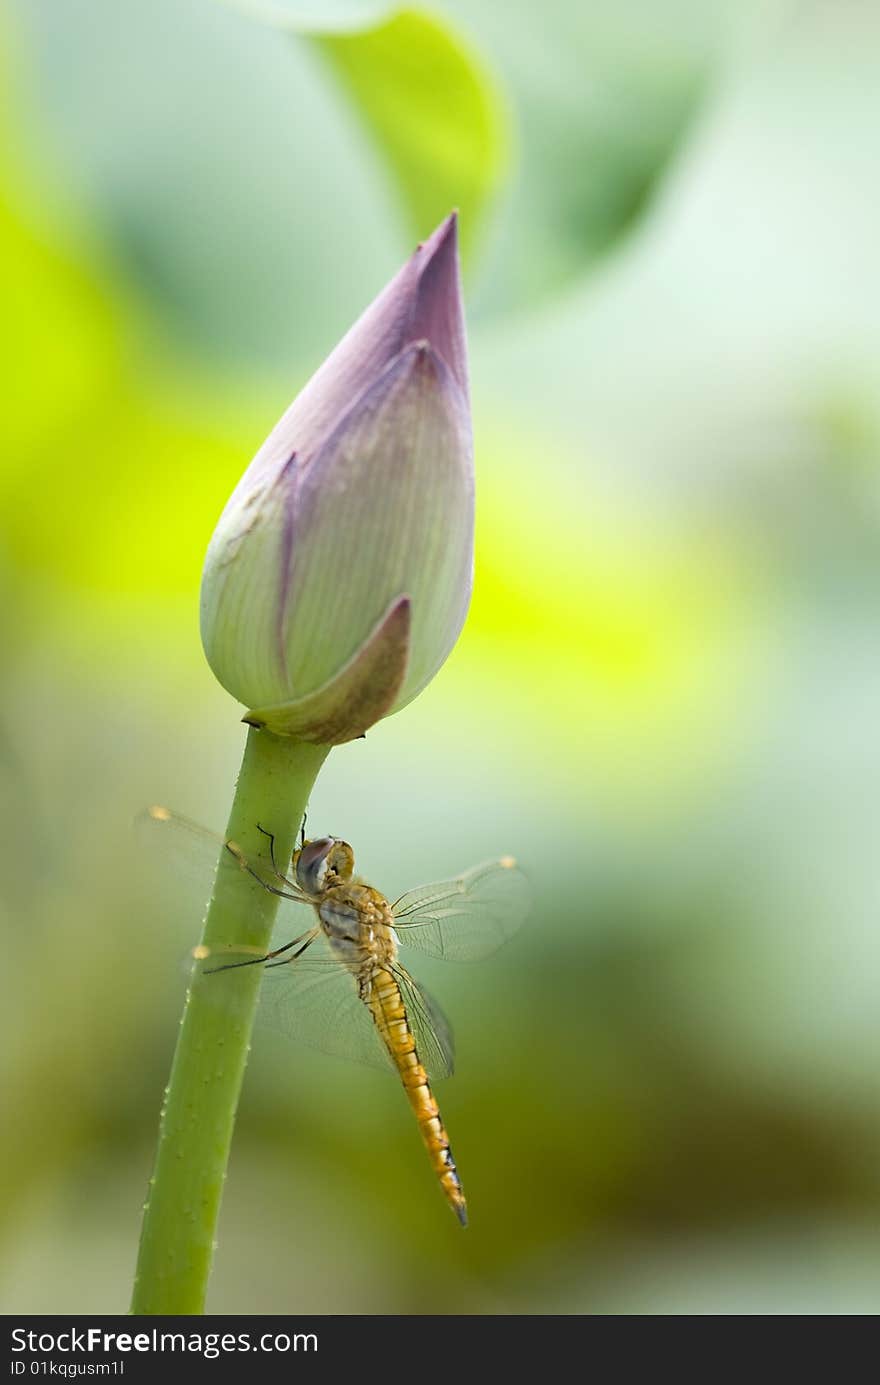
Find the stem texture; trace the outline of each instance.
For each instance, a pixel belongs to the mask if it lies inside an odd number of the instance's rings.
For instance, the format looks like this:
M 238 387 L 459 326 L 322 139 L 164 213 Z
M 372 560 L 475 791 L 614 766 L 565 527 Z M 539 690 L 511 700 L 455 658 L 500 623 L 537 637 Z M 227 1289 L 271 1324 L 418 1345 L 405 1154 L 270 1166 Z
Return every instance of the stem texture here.
M 203 1311 L 236 1112 L 258 999 L 262 968 L 248 967 L 218 975 L 193 974 L 161 1116 L 157 1155 L 145 1210 L 131 1312 L 135 1314 L 199 1314 Z M 308 797 L 329 748 L 274 736 L 269 731 L 250 729 L 226 834 L 257 864 L 267 879 L 271 873 L 268 839 L 259 832 L 258 824 L 275 834 L 276 861 L 288 862 Z M 213 953 L 236 944 L 267 951 L 279 901 L 237 865 L 230 852 L 222 851 L 201 942 Z

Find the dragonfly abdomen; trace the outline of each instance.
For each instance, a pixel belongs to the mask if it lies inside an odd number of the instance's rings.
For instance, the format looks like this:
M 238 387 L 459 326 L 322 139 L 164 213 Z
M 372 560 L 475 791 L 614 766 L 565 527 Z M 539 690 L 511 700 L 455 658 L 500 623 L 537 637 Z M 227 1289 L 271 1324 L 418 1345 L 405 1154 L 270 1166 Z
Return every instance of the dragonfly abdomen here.
M 370 995 L 370 1007 L 378 1029 L 400 1076 L 416 1119 L 431 1162 L 447 1200 L 463 1226 L 467 1224 L 466 1202 L 444 1124 L 425 1069 L 419 1058 L 400 988 L 393 974 L 383 967 L 373 973 Z

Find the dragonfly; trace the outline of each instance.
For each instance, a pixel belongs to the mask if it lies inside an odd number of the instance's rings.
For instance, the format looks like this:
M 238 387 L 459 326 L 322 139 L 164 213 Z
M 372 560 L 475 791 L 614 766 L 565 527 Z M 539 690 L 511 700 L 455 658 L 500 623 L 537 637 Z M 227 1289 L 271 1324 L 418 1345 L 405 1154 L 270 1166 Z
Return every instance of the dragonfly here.
M 449 961 L 478 961 L 494 953 L 524 922 L 530 909 L 530 891 L 526 877 L 510 855 L 478 865 L 455 878 L 410 889 L 393 902 L 355 874 L 353 847 L 337 836 L 306 839 L 304 830 L 286 873 L 276 862 L 274 837 L 267 832 L 272 871 L 264 873 L 238 846 L 164 807 L 153 807 L 143 816 L 151 833 L 189 865 L 202 862 L 207 880 L 224 849 L 267 890 L 287 901 L 305 925 L 290 938 L 291 924 L 283 922 L 266 953 L 231 962 L 199 946 L 192 953 L 218 984 L 230 984 L 238 967 L 261 965 L 267 974 L 260 1005 L 260 1021 L 292 1038 L 337 1055 L 376 1066 L 397 1075 L 402 1084 L 442 1192 L 461 1225 L 467 1225 L 467 1202 L 432 1084 L 454 1072 L 454 1049 L 451 1029 L 440 1008 L 400 958 L 402 949 Z M 227 952 L 240 955 L 254 949 L 232 947 Z

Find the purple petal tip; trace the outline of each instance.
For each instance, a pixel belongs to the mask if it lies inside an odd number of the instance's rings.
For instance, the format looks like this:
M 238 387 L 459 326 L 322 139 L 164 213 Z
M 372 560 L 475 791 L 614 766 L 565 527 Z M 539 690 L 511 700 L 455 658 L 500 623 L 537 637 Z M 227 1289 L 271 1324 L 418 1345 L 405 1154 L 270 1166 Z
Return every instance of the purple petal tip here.
M 410 342 L 426 338 L 447 363 L 466 399 L 469 395 L 466 342 L 462 307 L 457 234 L 457 214 L 453 211 L 422 245 L 413 258 L 419 276 L 407 336 Z

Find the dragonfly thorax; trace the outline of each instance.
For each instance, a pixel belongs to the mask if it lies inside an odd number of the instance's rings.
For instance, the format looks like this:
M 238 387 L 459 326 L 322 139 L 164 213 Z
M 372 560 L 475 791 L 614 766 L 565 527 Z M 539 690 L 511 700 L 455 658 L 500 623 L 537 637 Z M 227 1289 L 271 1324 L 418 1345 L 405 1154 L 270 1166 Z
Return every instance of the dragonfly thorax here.
M 363 932 L 360 912 L 355 905 L 343 899 L 337 900 L 331 896 L 322 902 L 319 908 L 319 914 L 324 931 L 329 938 L 335 942 L 351 943 L 361 945 Z
M 293 855 L 293 866 L 297 883 L 304 892 L 313 897 L 323 894 L 327 890 L 352 880 L 354 865 L 354 854 L 350 845 L 339 839 L 327 837 L 305 842 Z
M 383 963 L 393 958 L 396 951 L 391 930 L 392 916 L 387 902 L 379 892 L 366 885 L 355 883 L 336 887 L 327 892 L 318 907 L 318 913 L 323 931 L 337 956 L 349 964 L 362 964 L 367 961 Z

